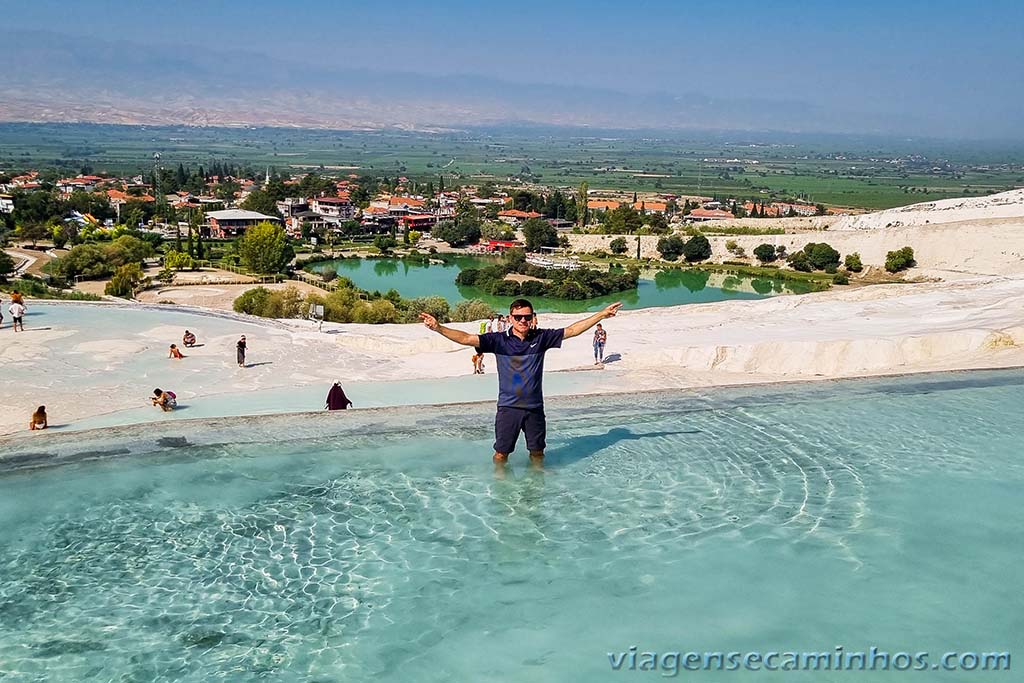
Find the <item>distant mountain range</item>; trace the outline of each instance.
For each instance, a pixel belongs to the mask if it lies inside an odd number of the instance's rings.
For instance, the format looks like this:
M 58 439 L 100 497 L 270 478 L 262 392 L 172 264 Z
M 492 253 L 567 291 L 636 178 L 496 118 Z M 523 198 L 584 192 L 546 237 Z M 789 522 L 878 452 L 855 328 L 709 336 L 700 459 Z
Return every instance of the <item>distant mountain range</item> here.
M 854 111 L 832 110 L 797 100 L 763 100 L 720 97 L 690 92 L 631 94 L 610 89 L 542 84 L 525 84 L 494 78 L 351 70 L 324 63 L 294 63 L 257 54 L 144 45 L 127 41 L 102 41 L 46 32 L 0 32 L 0 41 L 12 67 L 0 71 L 0 121 L 61 122 L 95 122 L 129 124 L 185 124 L 201 126 L 257 125 L 358 130 L 396 128 L 427 131 L 460 129 L 469 126 L 516 123 L 634 129 L 772 130 L 789 132 L 885 133 L 914 131 L 918 122 Z

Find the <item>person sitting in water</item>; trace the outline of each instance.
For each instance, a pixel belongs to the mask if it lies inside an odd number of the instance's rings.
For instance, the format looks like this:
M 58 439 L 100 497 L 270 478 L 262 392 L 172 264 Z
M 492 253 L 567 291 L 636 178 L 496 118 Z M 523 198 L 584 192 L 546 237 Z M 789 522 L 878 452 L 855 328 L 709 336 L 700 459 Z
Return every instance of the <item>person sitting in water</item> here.
M 175 344 L 171 344 L 169 352 L 169 358 L 180 359 L 185 357 L 180 351 Z
M 183 337 L 183 345 L 186 347 L 193 347 L 196 343 L 196 336 L 188 330 L 185 330 Z
M 326 399 L 325 408 L 329 410 L 343 410 L 353 405 L 346 395 L 339 381 L 336 381 L 330 389 Z
M 32 416 L 29 425 L 29 430 L 39 430 L 46 429 L 48 426 L 47 415 L 45 410 L 45 406 L 40 405 Z
M 154 388 L 154 395 L 151 399 L 153 406 L 159 406 L 165 412 L 169 412 L 177 407 L 175 392 L 162 390 L 159 388 Z

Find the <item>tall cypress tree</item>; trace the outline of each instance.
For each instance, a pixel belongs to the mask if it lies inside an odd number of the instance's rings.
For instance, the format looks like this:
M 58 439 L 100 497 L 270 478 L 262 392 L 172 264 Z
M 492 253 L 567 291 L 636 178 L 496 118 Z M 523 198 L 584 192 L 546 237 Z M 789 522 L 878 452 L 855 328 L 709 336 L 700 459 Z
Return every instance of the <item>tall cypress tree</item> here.
M 580 184 L 576 199 L 577 207 L 577 220 L 580 228 L 584 228 L 588 222 L 588 183 L 584 181 Z

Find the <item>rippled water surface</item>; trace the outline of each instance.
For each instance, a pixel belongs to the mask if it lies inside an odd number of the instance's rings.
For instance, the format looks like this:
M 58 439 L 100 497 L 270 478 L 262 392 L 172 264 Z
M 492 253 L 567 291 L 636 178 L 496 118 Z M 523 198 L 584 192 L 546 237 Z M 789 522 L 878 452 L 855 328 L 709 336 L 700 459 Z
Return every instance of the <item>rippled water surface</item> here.
M 1024 631 L 1021 598 L 1024 385 L 1014 372 L 893 380 L 569 402 L 549 407 L 549 455 L 544 472 L 530 471 L 521 448 L 505 478 L 496 478 L 489 464 L 488 409 L 468 407 L 458 419 L 423 411 L 413 427 L 387 431 L 379 423 L 333 436 L 300 418 L 278 418 L 279 430 L 260 443 L 200 445 L 0 474 L 0 679 L 15 681 L 449 681 L 655 680 L 661 673 L 612 672 L 607 654 L 634 645 L 645 651 L 887 649 L 894 651 L 1009 650 L 1019 647 Z M 781 678 L 743 672 L 680 675 L 701 680 L 898 680 L 897 674 L 808 673 Z M 1013 673 L 927 673 L 920 680 L 1016 680 Z

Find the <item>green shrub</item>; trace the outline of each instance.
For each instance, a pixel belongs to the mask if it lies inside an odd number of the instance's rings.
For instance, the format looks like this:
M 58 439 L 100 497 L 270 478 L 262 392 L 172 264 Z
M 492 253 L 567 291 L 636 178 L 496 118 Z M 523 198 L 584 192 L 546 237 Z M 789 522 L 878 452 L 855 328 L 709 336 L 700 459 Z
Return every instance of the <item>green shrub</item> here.
M 244 234 L 237 242 L 238 254 L 246 267 L 253 272 L 261 274 L 269 274 L 281 272 L 295 254 L 288 244 L 284 228 L 271 222 L 267 221 L 258 224 L 247 229 Z
M 89 278 L 101 278 L 112 274 L 121 266 L 132 263 L 141 265 L 144 259 L 153 255 L 154 251 L 150 243 L 130 235 L 124 235 L 107 244 L 84 244 L 75 246 L 65 255 L 48 264 L 48 268 L 51 273 L 70 281 L 79 275 Z
M 497 296 L 520 296 L 520 284 L 513 280 L 500 279 L 492 282 L 489 291 L 490 294 Z
M 846 273 L 838 272 L 834 276 L 832 280 L 833 284 L 840 285 L 849 285 L 849 279 Z
M 260 287 L 248 290 L 234 300 L 233 308 L 236 312 L 270 318 L 296 318 L 306 314 L 308 306 L 303 300 L 302 293 L 295 286 L 288 286 L 281 290 L 273 291 Z
M 5 285 L 1 288 L 6 291 L 18 290 L 24 295 L 28 297 L 42 299 L 97 301 L 102 298 L 94 294 L 75 291 L 66 291 L 57 287 L 49 286 L 29 275 L 20 278 L 13 280 L 9 285 Z
M 4 280 L 6 276 L 14 271 L 15 267 L 15 263 L 12 257 L 0 248 L 0 281 Z
M 542 296 L 545 294 L 545 283 L 534 280 L 528 280 L 520 283 L 520 294 L 527 297 Z
M 381 254 L 386 254 L 398 246 L 398 243 L 396 239 L 388 235 L 378 235 L 373 242 L 374 247 L 376 247 Z
M 663 259 L 670 261 L 675 261 L 684 253 L 687 242 L 684 242 L 681 237 L 675 235 L 662 238 L 658 240 L 656 247 Z
M 789 256 L 788 261 L 790 267 L 797 271 L 806 272 L 811 272 L 813 268 L 807 255 L 804 251 L 800 251 L 794 253 Z
M 450 306 L 448 302 L 444 297 L 438 296 L 430 296 L 411 299 L 405 302 L 405 314 L 403 318 L 405 322 L 419 322 L 419 312 L 427 313 L 433 316 L 441 323 L 449 322 L 451 318 Z
M 624 254 L 628 249 L 628 245 L 626 239 L 622 237 L 617 237 L 609 242 L 609 248 L 613 254 Z
M 847 271 L 858 273 L 863 270 L 863 265 L 859 253 L 853 252 L 845 257 L 844 264 Z
M 826 243 L 809 243 L 804 247 L 804 251 L 812 268 L 816 270 L 824 270 L 827 272 L 835 272 L 834 268 L 838 268 L 840 261 L 840 256 L 839 252 Z
M 193 269 L 194 265 L 193 258 L 186 253 L 173 250 L 169 250 L 165 255 L 164 260 L 164 264 L 166 268 L 174 270 Z
M 119 267 L 109 283 L 105 286 L 104 293 L 108 295 L 129 298 L 133 297 L 136 289 L 142 285 L 147 279 L 138 263 L 129 263 Z
M 452 310 L 451 315 L 451 320 L 455 322 L 466 322 L 484 319 L 488 318 L 496 314 L 494 310 L 490 305 L 479 299 L 472 299 L 458 302 Z
M 754 256 L 762 263 L 769 263 L 778 259 L 774 245 L 763 243 L 754 248 Z
M 396 323 L 400 317 L 398 311 L 392 302 L 384 299 L 379 299 L 367 302 L 362 302 L 353 309 L 352 316 L 352 321 L 357 323 L 372 324 Z
M 709 240 L 702 234 L 691 237 L 685 244 L 683 250 L 683 255 L 688 262 L 697 262 L 706 260 L 711 257 L 712 251 Z
M 913 249 L 908 246 L 898 250 L 888 252 L 886 257 L 885 266 L 886 270 L 891 273 L 900 272 L 916 265 Z
M 236 312 L 252 315 L 260 315 L 264 309 L 271 293 L 266 287 L 257 287 L 246 291 L 234 300 L 232 309 Z

